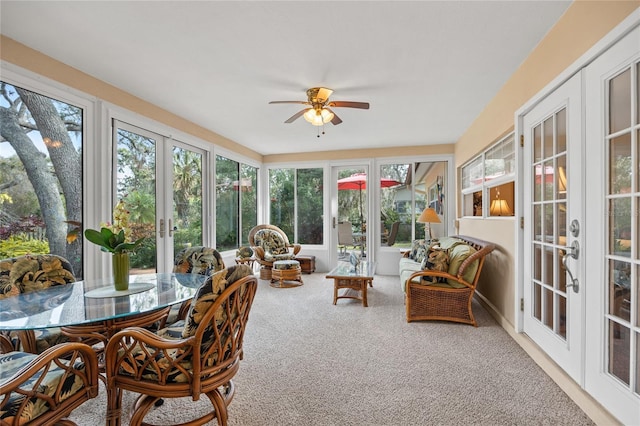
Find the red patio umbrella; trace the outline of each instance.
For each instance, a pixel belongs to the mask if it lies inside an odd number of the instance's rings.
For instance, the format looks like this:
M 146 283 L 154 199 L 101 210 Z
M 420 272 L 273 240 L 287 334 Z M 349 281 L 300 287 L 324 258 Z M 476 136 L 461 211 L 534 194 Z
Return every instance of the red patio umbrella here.
M 360 201 L 359 206 L 360 213 L 361 227 L 363 222 L 362 199 L 362 189 L 366 189 L 367 173 L 356 173 L 352 175 L 338 180 L 338 190 L 357 190 L 360 192 L 359 197 Z M 386 188 L 399 185 L 402 183 L 389 178 L 381 178 L 380 183 L 381 187 Z

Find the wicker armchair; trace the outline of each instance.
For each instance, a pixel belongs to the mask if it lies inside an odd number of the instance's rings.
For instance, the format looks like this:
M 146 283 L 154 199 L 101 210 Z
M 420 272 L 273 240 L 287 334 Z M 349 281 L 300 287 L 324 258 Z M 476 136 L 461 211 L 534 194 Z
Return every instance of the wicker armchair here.
M 302 248 L 299 244 L 290 244 L 287 236 L 284 231 L 273 225 L 263 224 L 256 226 L 250 230 L 248 238 L 250 245 L 254 252 L 256 259 L 261 266 L 260 271 L 260 279 L 267 280 L 271 280 L 273 263 L 278 260 L 294 260 L 296 256 Z
M 457 235 L 453 237 L 463 241 L 476 250 L 461 263 L 456 274 L 432 270 L 421 270 L 412 274 L 407 281 L 405 295 L 406 314 L 407 322 L 419 320 L 440 320 L 464 323 L 477 326 L 472 310 L 472 300 L 486 256 L 494 250 L 494 244 L 470 237 Z M 438 277 L 447 282 L 425 284 L 424 277 Z M 475 273 L 470 279 L 467 269 L 472 269 L 477 266 Z
M 10 297 L 18 294 L 35 292 L 41 289 L 66 284 L 76 281 L 70 262 L 60 256 L 52 254 L 33 254 L 0 260 L 0 298 Z M 40 330 L 28 330 L 17 332 L 0 331 L 3 334 L 11 340 L 15 350 L 20 350 L 37 354 L 42 352 L 54 345 L 68 341 L 59 328 L 49 328 Z M 42 306 L 35 304 L 29 308 L 37 311 L 41 310 Z
M 195 401 L 204 393 L 213 405 L 212 411 L 185 424 L 202 425 L 216 418 L 220 425 L 227 425 L 227 407 L 233 397 L 235 389 L 232 379 L 238 370 L 243 350 L 243 337 L 249 313 L 257 287 L 257 280 L 249 266 L 240 264 L 232 266 L 210 276 L 194 295 L 187 319 L 155 333 L 139 327 L 127 328 L 117 333 L 110 339 L 105 351 L 107 386 L 107 424 L 120 425 L 121 404 L 123 390 L 139 393 L 130 422 L 131 426 L 142 425 L 145 416 L 160 399 L 190 397 Z
M 10 351 L 0 355 L 0 424 L 9 426 L 18 425 L 76 425 L 66 417 L 77 407 L 98 395 L 98 375 L 97 356 L 89 346 L 81 343 L 67 342 L 52 347 L 38 355 L 24 352 Z M 6 350 L 12 346 L 8 339 L 0 336 L 0 347 Z

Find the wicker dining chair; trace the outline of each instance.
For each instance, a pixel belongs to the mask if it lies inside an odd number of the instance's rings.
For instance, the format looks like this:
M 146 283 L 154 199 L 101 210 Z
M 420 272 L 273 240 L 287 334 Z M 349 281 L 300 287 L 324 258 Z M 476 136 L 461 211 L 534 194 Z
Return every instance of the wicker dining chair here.
M 0 354 L 0 424 L 8 426 L 27 425 L 35 426 L 42 425 L 76 425 L 68 417 L 75 408 L 98 395 L 98 365 L 96 353 L 87 345 L 75 342 L 67 342 L 50 347 L 40 354 L 12 351 Z M 5 351 L 12 348 L 12 343 L 4 336 L 0 336 L 0 347 Z
M 21 256 L 0 260 L 0 299 L 13 296 L 22 293 L 33 293 L 45 288 L 67 284 L 76 281 L 70 262 L 61 256 L 50 254 L 30 254 Z M 68 341 L 59 328 L 49 328 L 38 330 L 26 330 L 18 332 L 0 331 L 11 340 L 15 350 L 20 350 L 37 354 L 56 344 Z M 43 306 L 37 303 L 24 309 L 42 310 Z M 47 303 L 55 303 L 54 300 Z
M 216 249 L 202 246 L 195 246 L 182 249 L 175 255 L 174 262 L 173 272 L 184 274 L 196 274 L 208 276 L 225 268 L 225 265 L 221 255 Z M 159 328 L 164 328 L 166 324 L 171 324 L 186 317 L 190 305 L 190 301 L 186 301 L 181 304 L 172 306 L 166 318 L 160 323 Z
M 212 411 L 185 424 L 194 426 L 205 424 L 215 418 L 220 425 L 227 425 L 227 408 L 236 390 L 232 380 L 238 369 L 243 350 L 243 339 L 249 313 L 257 287 L 257 280 L 249 266 L 241 264 L 231 266 L 210 276 L 195 294 L 186 319 L 154 333 L 146 329 L 133 327 L 122 330 L 110 339 L 105 350 L 107 387 L 107 424 L 117 426 L 121 424 L 120 417 L 123 391 L 128 390 L 140 394 L 135 402 L 130 422 L 131 426 L 142 425 L 146 415 L 161 399 L 189 397 L 197 402 L 202 394 L 206 395 L 213 407 Z

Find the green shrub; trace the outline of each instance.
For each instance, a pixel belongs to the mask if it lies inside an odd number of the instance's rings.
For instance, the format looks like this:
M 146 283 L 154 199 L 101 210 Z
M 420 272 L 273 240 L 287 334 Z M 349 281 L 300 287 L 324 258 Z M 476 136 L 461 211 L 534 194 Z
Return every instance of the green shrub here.
M 0 258 L 10 258 L 20 256 L 27 254 L 47 254 L 50 252 L 48 242 L 45 240 L 36 239 L 27 235 L 19 234 L 15 234 L 4 240 L 0 241 Z

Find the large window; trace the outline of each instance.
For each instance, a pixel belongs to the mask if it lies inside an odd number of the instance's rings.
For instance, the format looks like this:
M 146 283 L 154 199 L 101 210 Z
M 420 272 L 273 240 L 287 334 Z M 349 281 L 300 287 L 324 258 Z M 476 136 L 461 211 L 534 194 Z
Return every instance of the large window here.
M 0 134 L 2 138 L 0 142 L 0 259 L 30 253 L 54 253 L 70 260 L 77 278 L 83 277 L 81 228 L 82 216 L 82 147 L 84 136 L 84 110 L 79 107 L 0 81 Z
M 381 240 L 381 246 L 409 246 L 413 239 L 424 238 L 425 232 L 431 226 L 433 238 L 445 235 L 446 207 L 444 195 L 447 172 L 446 162 L 442 161 L 435 162 L 425 162 L 386 164 L 380 166 Z M 439 222 L 426 224 L 418 221 L 421 214 L 428 207 L 433 209 L 438 218 Z
M 239 247 L 247 242 L 246 240 L 250 229 L 257 224 L 257 168 L 217 155 L 216 160 L 216 245 L 217 251 L 231 250 Z
M 270 169 L 269 174 L 270 223 L 279 227 L 287 234 L 289 240 L 301 244 L 323 244 L 323 168 L 313 168 L 299 169 L 287 168 L 285 169 Z
M 515 148 L 514 135 L 510 134 L 476 157 L 461 167 L 462 207 L 462 216 L 492 217 L 499 216 L 513 216 L 515 196 L 514 188 L 515 170 Z

